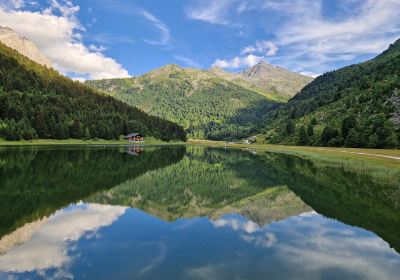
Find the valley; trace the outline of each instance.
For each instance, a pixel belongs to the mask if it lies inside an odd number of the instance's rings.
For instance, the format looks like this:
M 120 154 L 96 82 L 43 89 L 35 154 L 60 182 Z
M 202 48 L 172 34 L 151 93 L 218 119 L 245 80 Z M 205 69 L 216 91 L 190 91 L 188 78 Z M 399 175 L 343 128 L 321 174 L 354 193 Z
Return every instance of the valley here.
M 297 0 L 246 0 L 92 1 L 58 0 L 39 1 L 13 0 L 0 2 L 0 280 L 53 279 L 101 279 L 252 280 L 263 279 L 398 280 L 400 267 L 400 0 L 361 1 Z
M 101 90 L 126 103 L 137 107 L 150 114 L 176 122 L 185 128 L 189 138 L 221 140 L 244 138 L 253 132 L 256 125 L 264 121 L 264 116 L 289 98 L 287 91 L 277 90 L 287 83 L 297 83 L 297 90 L 313 79 L 261 62 L 241 74 L 235 75 L 213 67 L 210 71 L 191 68 L 182 68 L 176 65 L 167 65 L 138 77 L 119 79 L 86 81 L 86 84 L 95 88 Z M 268 75 L 273 76 L 272 83 L 266 83 L 265 79 L 269 79 Z M 275 85 L 280 86 L 272 89 Z M 294 94 L 292 89 L 290 94 Z
M 36 46 L 25 38 L 21 38 L 10 29 L 2 28 L 0 40 L 43 65 L 40 65 L 2 45 L 2 106 L 0 118 L 0 136 L 8 141 L 40 139 L 94 139 L 117 140 L 132 131 L 139 131 L 152 138 L 164 141 L 184 141 L 188 139 L 203 139 L 225 141 L 240 141 L 256 134 L 258 143 L 309 146 L 384 148 L 398 148 L 400 142 L 399 101 L 400 41 L 395 42 L 382 54 L 371 60 L 326 73 L 313 79 L 264 62 L 259 63 L 238 73 L 226 71 L 216 66 L 209 69 L 183 68 L 175 64 L 167 65 L 136 77 L 117 79 L 87 80 L 84 85 L 64 78 L 52 69 L 44 56 L 40 54 Z M 109 110 L 91 109 L 82 112 L 65 108 L 60 103 L 67 95 L 61 92 L 68 92 L 71 106 L 79 106 L 83 103 L 77 100 L 84 98 L 98 99 L 97 103 L 106 101 L 129 111 L 136 112 L 136 117 L 127 117 L 120 114 L 114 115 Z M 61 110 L 52 108 L 46 111 L 46 101 L 57 105 Z M 92 100 L 84 110 L 95 105 Z M 13 90 L 22 93 L 9 95 Z M 35 106 L 29 108 L 27 102 Z M 101 121 L 96 116 L 104 116 Z M 163 132 L 156 130 L 163 127 Z M 74 96 L 71 91 L 79 94 Z

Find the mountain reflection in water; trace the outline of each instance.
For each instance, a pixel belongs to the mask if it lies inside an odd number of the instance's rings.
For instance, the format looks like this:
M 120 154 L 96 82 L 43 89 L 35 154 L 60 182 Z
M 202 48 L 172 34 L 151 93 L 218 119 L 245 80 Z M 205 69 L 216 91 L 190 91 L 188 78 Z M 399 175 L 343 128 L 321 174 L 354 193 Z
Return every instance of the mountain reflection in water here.
M 400 220 L 398 216 L 400 173 L 398 169 L 359 162 L 313 161 L 283 154 L 269 153 L 256 154 L 238 150 L 195 147 L 172 146 L 147 148 L 5 148 L 0 150 L 1 200 L 0 278 L 35 279 L 49 278 L 64 279 L 258 279 L 268 275 L 269 279 L 315 278 L 347 279 L 394 279 L 400 272 L 399 238 Z

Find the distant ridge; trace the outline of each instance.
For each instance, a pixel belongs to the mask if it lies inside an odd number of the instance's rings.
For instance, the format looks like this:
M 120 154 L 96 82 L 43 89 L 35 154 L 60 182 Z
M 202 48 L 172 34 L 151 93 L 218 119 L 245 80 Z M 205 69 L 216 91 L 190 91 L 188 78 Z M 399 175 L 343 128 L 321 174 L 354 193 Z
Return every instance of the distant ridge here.
M 236 74 L 227 72 L 220 68 L 216 67 L 211 68 L 210 72 L 220 77 L 237 83 L 248 88 L 249 86 L 254 90 L 260 90 L 283 97 L 284 99 L 288 99 L 298 93 L 302 88 L 314 79 L 311 77 L 305 76 L 298 73 L 292 72 L 282 67 L 273 65 L 263 61 L 255 65 Z

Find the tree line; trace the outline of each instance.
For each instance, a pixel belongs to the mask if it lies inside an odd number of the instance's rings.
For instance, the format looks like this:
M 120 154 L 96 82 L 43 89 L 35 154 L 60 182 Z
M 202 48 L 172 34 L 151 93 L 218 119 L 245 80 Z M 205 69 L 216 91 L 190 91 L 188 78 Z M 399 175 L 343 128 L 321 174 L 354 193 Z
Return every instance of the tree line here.
M 118 139 L 121 135 L 133 132 L 140 132 L 146 136 L 151 136 L 161 140 L 186 140 L 186 133 L 180 125 L 157 117 L 151 116 L 140 110 L 65 77 L 52 70 L 37 64 L 4 45 L 0 44 L 0 137 L 10 140 L 46 138 L 59 139 L 75 138 L 80 139 Z
M 268 141 L 275 143 L 306 145 L 338 146 L 380 148 L 399 148 L 400 142 L 400 39 L 386 51 L 374 59 L 360 64 L 347 67 L 334 71 L 329 72 L 317 78 L 286 104 L 274 111 L 267 114 L 267 121 L 261 129 Z

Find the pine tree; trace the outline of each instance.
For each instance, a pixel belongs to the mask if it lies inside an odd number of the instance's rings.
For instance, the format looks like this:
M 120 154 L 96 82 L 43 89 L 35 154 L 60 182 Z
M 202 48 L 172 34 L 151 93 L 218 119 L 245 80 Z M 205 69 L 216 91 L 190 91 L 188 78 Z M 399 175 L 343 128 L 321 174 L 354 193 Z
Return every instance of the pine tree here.
M 295 131 L 295 124 L 293 120 L 291 119 L 290 118 L 287 122 L 286 127 L 286 131 L 288 135 L 290 135 L 294 133 Z
M 67 126 L 62 122 L 60 122 L 55 125 L 55 129 L 54 134 L 56 139 L 65 139 L 69 138 L 69 131 Z
M 76 120 L 74 120 L 74 121 L 70 128 L 70 134 L 71 138 L 77 139 L 81 139 L 83 135 L 83 133 L 80 121 Z

